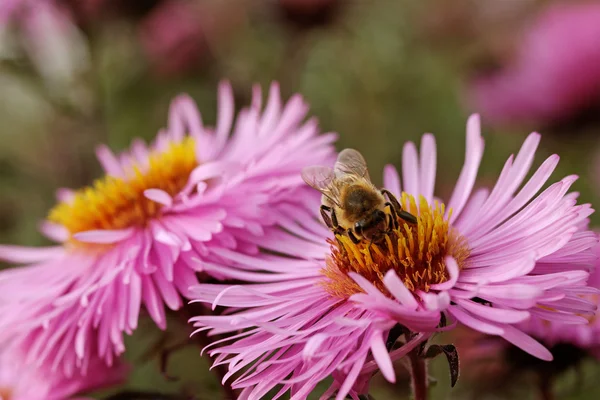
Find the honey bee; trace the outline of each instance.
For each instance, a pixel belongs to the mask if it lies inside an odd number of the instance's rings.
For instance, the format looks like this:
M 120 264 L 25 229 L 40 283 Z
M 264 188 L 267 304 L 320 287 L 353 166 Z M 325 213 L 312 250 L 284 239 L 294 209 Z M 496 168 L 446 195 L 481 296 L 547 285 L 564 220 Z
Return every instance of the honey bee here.
M 386 189 L 377 189 L 371 182 L 365 160 L 359 152 L 353 149 L 345 149 L 339 155 L 333 169 L 325 166 L 313 166 L 305 168 L 302 172 L 302 178 L 309 185 L 322 193 L 320 212 L 325 224 L 336 234 L 346 234 L 356 244 L 363 239 L 373 242 L 381 240 L 385 234 L 398 227 L 398 217 L 412 224 L 416 224 L 417 220 L 415 216 L 403 210 L 400 204 L 394 195 Z

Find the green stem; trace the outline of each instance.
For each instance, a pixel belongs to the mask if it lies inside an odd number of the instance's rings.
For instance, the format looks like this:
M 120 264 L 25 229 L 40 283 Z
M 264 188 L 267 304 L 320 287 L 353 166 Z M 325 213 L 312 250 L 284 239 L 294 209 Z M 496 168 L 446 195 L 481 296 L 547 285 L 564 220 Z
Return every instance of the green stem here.
M 414 400 L 427 400 L 427 389 L 428 387 L 427 368 L 425 359 L 420 356 L 419 352 L 415 349 L 409 353 L 408 357 L 410 362 L 411 372 L 411 385 L 413 392 Z
M 235 400 L 238 398 L 238 394 L 236 390 L 232 388 L 229 382 L 222 383 L 224 377 L 227 373 L 228 369 L 226 365 L 219 365 L 212 368 L 213 373 L 216 375 L 224 391 L 223 398 L 229 400 Z M 198 315 L 210 315 L 210 312 L 205 307 L 192 303 L 184 306 L 182 310 L 182 315 L 185 316 L 186 324 L 190 317 Z M 192 338 L 200 347 L 201 349 L 212 343 L 206 331 L 202 331 L 195 334 Z M 207 359 L 208 355 L 206 355 Z
M 540 400 L 554 400 L 554 395 L 552 389 L 552 381 L 551 377 L 547 376 L 547 374 L 542 373 L 542 376 L 540 377 L 539 384 L 538 389 L 539 387 L 539 396 Z

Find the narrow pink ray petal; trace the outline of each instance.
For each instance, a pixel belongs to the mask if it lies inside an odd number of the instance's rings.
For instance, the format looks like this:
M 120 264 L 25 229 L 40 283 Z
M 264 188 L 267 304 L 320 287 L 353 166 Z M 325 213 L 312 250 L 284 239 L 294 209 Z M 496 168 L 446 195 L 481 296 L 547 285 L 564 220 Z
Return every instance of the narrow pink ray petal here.
M 149 199 L 154 201 L 167 207 L 169 207 L 173 204 L 173 200 L 170 195 L 166 192 L 160 189 L 146 189 L 144 192 L 144 196 Z
M 132 228 L 126 228 L 128 229 L 112 230 L 94 230 L 82 232 L 79 232 L 73 235 L 75 239 L 82 242 L 91 243 L 108 244 L 120 242 L 130 237 L 135 233 L 136 229 Z
M 106 173 L 109 175 L 120 178 L 124 177 L 124 172 L 120 163 L 117 158 L 108 147 L 104 145 L 101 145 L 96 148 L 96 155 Z

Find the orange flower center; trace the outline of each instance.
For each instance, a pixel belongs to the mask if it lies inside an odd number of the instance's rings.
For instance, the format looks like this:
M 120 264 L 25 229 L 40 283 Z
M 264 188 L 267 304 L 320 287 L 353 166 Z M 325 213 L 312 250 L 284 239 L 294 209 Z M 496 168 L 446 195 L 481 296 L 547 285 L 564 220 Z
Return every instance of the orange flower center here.
M 453 256 L 461 270 L 470 253 L 466 239 L 458 234 L 450 225 L 448 220 L 451 213 L 445 218 L 445 206 L 436 201 L 431 207 L 423 197 L 419 197 L 419 209 L 413 196 L 403 193 L 400 202 L 405 206 L 405 210 L 417 216 L 418 224 L 411 224 L 399 219 L 399 227 L 386 234 L 381 241 L 374 243 L 362 241 L 355 245 L 347 235 L 336 235 L 336 240 L 331 241 L 331 253 L 322 272 L 328 278 L 324 283 L 327 291 L 334 296 L 344 298 L 363 291 L 347 273 L 356 272 L 368 280 L 383 293 L 391 297 L 383 283 L 384 276 L 390 270 L 394 270 L 410 291 L 418 290 L 429 291 L 431 285 L 446 282 L 449 278 L 444 260 L 445 256 Z
M 8 387 L 0 387 L 0 400 L 10 400 L 12 396 L 12 389 Z
M 185 186 L 192 170 L 198 166 L 195 151 L 195 141 L 187 136 L 183 141 L 171 144 L 166 150 L 150 154 L 147 166 L 132 165 L 125 178 L 106 176 L 98 180 L 91 186 L 80 189 L 76 192 L 72 201 L 58 204 L 49 213 L 48 220 L 64 226 L 72 235 L 79 232 L 102 229 L 122 229 L 134 226 L 144 226 L 149 220 L 160 216 L 162 205 L 145 197 L 144 191 L 148 189 L 160 189 L 173 196 L 180 192 Z

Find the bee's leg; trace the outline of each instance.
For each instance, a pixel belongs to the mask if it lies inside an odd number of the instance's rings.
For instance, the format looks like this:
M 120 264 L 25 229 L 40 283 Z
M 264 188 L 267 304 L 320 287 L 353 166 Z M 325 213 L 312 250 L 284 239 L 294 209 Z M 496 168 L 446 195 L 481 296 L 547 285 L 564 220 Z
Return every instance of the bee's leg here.
M 375 237 L 373 237 L 375 236 L 371 237 L 371 239 L 368 246 L 367 245 L 367 250 L 371 251 L 370 250 L 370 249 L 373 243 L 374 243 Z
M 391 208 L 393 208 L 397 216 L 398 215 L 399 215 L 402 210 L 402 208 L 396 197 L 388 190 L 384 188 L 380 190 L 382 191 L 381 192 L 384 196 L 387 195 L 389 202 L 385 204 L 390 204 Z
M 390 211 L 390 214 L 388 214 L 389 222 L 388 220 L 389 229 L 387 230 L 397 229 L 398 227 L 398 216 L 394 207 L 390 202 L 385 202 L 385 206 L 389 207 Z
M 339 224 L 337 218 L 337 216 L 334 210 L 332 208 L 331 210 L 331 219 L 333 227 L 337 230 L 339 228 Z
M 385 188 L 380 190 L 382 194 L 387 196 L 392 205 L 397 216 L 401 218 L 410 223 L 417 224 L 417 218 L 410 213 L 403 210 L 400 204 L 394 195 Z
M 346 232 L 348 236 L 354 244 L 356 244 L 360 243 L 360 239 L 357 238 L 354 234 L 351 229 L 348 229 Z
M 388 228 L 386 232 L 386 233 L 390 234 L 393 230 L 398 228 L 398 223 L 396 214 L 394 209 L 393 209 L 390 204 L 391 213 L 387 214 L 388 220 Z M 386 203 L 387 206 L 390 203 Z
M 331 230 L 335 230 L 332 219 L 328 212 L 332 213 L 332 209 L 329 207 L 321 204 L 320 208 L 320 212 L 323 220 L 329 229 L 330 228 Z
M 332 224 L 335 230 L 333 231 L 337 234 L 342 234 L 346 231 L 339 225 L 337 218 L 337 216 L 334 209 L 331 209 L 331 216 Z
M 328 228 L 332 230 L 336 234 L 343 234 L 344 230 L 339 226 L 335 212 L 332 208 L 325 205 L 321 205 L 320 209 L 321 215 L 324 221 Z
M 414 215 L 403 210 L 398 213 L 398 215 L 399 217 L 408 222 L 413 224 L 417 224 L 418 222 L 417 218 Z

